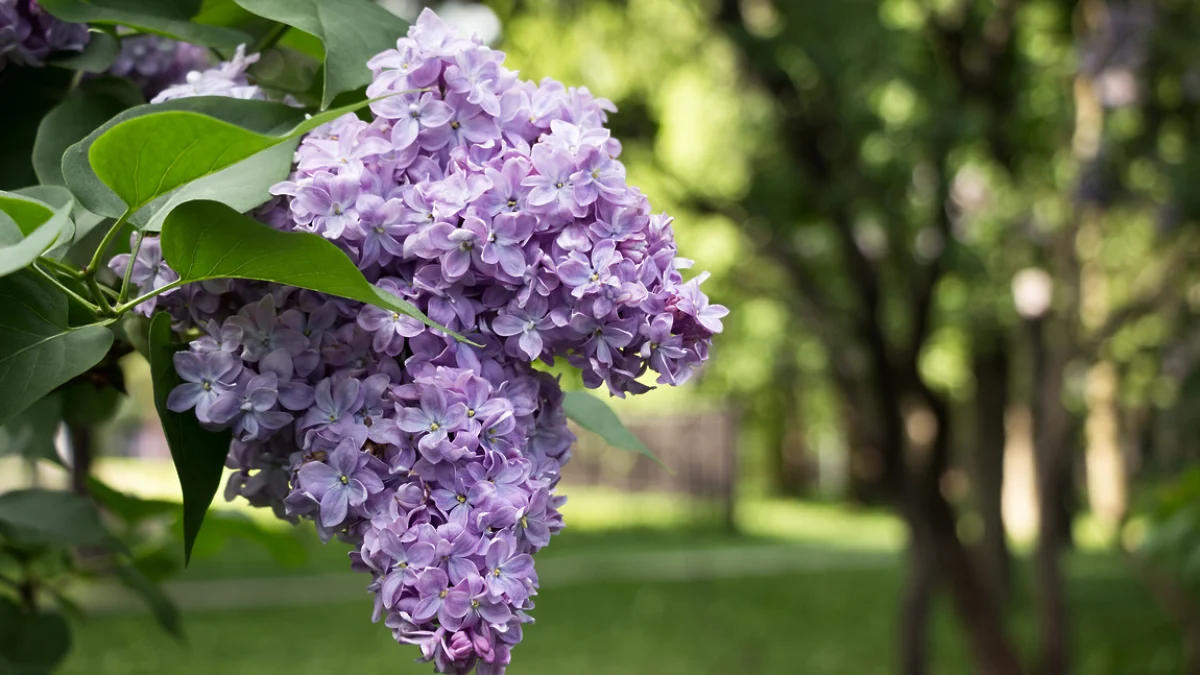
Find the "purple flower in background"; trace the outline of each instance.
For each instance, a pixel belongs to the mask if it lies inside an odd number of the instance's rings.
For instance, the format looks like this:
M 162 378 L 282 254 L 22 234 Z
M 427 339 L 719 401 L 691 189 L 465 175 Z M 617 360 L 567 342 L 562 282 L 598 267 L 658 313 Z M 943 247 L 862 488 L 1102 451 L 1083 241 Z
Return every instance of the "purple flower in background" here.
M 266 93 L 257 86 L 250 83 L 245 72 L 260 59 L 258 53 L 246 57 L 243 46 L 239 46 L 233 59 L 217 66 L 203 71 L 195 70 L 187 73 L 185 81 L 166 88 L 156 95 L 150 102 L 155 103 L 182 98 L 198 96 L 224 96 L 232 98 L 266 100 Z
M 34 0 L 0 0 L 0 71 L 8 61 L 20 66 L 41 67 L 51 55 L 61 52 L 78 52 L 83 50 L 89 38 L 86 24 L 70 23 L 59 20 L 47 12 Z
M 210 352 L 217 351 L 231 353 L 237 352 L 241 348 L 242 331 L 241 327 L 231 322 L 227 322 L 223 325 L 218 324 L 215 320 L 208 320 L 204 326 L 205 335 L 192 342 L 193 349 L 202 352 Z
M 148 99 L 153 98 L 166 88 L 186 78 L 190 72 L 204 70 L 212 65 L 210 53 L 203 47 L 148 34 L 124 36 L 121 40 L 121 51 L 108 72 L 113 75 L 127 77 L 134 81 Z

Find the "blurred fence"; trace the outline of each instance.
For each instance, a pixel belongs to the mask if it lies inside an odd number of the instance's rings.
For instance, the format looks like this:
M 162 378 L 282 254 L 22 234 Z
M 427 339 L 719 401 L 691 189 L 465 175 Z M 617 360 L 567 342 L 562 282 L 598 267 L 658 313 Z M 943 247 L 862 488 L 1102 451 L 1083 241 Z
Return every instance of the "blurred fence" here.
M 610 447 L 599 436 L 572 426 L 579 439 L 563 472 L 564 485 L 610 488 L 620 492 L 667 494 L 688 500 L 689 519 L 696 524 L 710 525 L 715 520 L 723 527 L 733 528 L 733 514 L 738 470 L 736 449 L 740 421 L 735 409 L 727 408 L 697 413 L 655 416 L 644 420 L 627 420 L 627 427 L 666 465 L 665 469 L 646 456 Z M 117 455 L 148 459 L 170 460 L 170 455 L 157 420 L 152 418 L 142 425 L 120 430 L 121 437 L 111 439 Z
M 738 415 L 732 408 L 701 413 L 657 416 L 647 421 L 626 420 L 626 425 L 670 470 L 665 469 L 646 456 L 609 447 L 599 436 L 574 428 L 578 438 L 571 460 L 563 469 L 563 482 L 568 485 L 609 487 L 626 492 L 651 492 L 670 493 L 692 498 L 698 512 L 710 513 L 714 504 L 724 526 L 733 529 L 737 464 L 736 441 L 739 429 Z

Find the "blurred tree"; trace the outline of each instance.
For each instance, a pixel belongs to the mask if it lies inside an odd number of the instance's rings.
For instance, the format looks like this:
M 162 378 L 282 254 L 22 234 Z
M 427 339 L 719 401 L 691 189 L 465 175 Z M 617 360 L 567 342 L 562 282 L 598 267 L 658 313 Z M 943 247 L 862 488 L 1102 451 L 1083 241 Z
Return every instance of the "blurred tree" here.
M 736 309 L 700 390 L 740 398 L 767 458 L 765 469 L 777 491 L 797 492 L 831 428 L 849 454 L 850 482 L 857 498 L 891 500 L 910 527 L 912 568 L 899 623 L 903 673 L 924 673 L 930 593 L 943 583 L 953 599 L 980 673 L 1069 672 L 1068 614 L 1059 562 L 1070 542 L 1077 462 L 1084 458 L 1091 505 L 1112 523 L 1122 518 L 1130 449 L 1180 398 L 1178 392 L 1200 350 L 1195 339 L 1172 338 L 1200 297 L 1193 285 L 1198 201 L 1186 188 L 1200 166 L 1195 102 L 1200 90 L 1200 55 L 1186 37 L 1199 19 L 1187 0 L 843 0 L 828 3 L 769 0 L 634 0 L 594 3 L 515 0 L 493 3 L 505 21 L 511 59 L 527 73 L 587 83 L 620 106 L 613 125 L 626 143 L 623 159 L 655 203 L 675 213 L 680 237 L 714 273 L 712 294 Z M 1015 405 L 1030 409 L 1041 519 L 1035 569 L 1040 646 L 1036 669 L 1023 667 L 1003 626 L 1010 565 L 1000 507 L 1008 412 Z M 969 490 L 953 488 L 964 466 Z M 980 525 L 974 535 L 964 515 L 973 513 Z

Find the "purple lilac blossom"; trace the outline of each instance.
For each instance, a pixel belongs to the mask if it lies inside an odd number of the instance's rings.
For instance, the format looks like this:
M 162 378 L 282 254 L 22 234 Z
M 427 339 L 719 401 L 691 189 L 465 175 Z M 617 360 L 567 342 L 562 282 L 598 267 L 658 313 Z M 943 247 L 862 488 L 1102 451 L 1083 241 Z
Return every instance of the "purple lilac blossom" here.
M 78 52 L 83 50 L 89 39 L 87 25 L 64 22 L 50 15 L 34 0 L 0 0 L 0 71 L 10 62 L 16 65 L 38 67 L 43 66 L 47 58 L 57 52 Z
M 612 104 L 551 80 L 528 83 L 503 66 L 504 55 L 458 33 L 428 9 L 395 48 L 373 58 L 369 97 L 405 92 L 373 103 L 372 122 L 348 114 L 309 133 L 296 151 L 294 172 L 254 216 L 277 229 L 317 233 L 341 248 L 378 287 L 399 296 L 482 346 L 471 346 L 402 315 L 309 291 L 244 281 L 188 286 L 152 299 L 138 309 L 148 314 L 157 307 L 172 312 L 176 330 L 202 332 L 176 360 L 184 383 L 172 393 L 172 410 L 195 409 L 202 423 L 234 429 L 226 498 L 241 496 L 290 520 L 310 518 L 323 538 L 352 544 L 352 568 L 371 574 L 376 612 L 398 642 L 412 645 L 441 673 L 503 674 L 530 618 L 538 583 L 533 557 L 564 527 L 557 485 L 575 439 L 566 423 L 558 380 L 534 367 L 563 358 L 581 369 L 585 383 L 618 396 L 646 391 L 650 371 L 663 384 L 682 384 L 705 360 L 726 309 L 710 303 L 699 287 L 703 274 L 685 282 L 668 215 L 651 215 L 647 198 L 625 182 L 619 144 L 603 126 Z M 244 66 L 256 57 L 239 57 L 159 96 L 245 95 Z M 147 290 L 172 279 L 155 244 L 144 245 L 132 264 L 135 282 Z M 126 255 L 111 265 L 120 274 L 130 262 Z
M 208 69 L 212 64 L 209 52 L 203 47 L 149 34 L 139 34 L 123 37 L 121 41 L 121 52 L 107 72 L 112 75 L 129 78 L 140 88 L 148 100 L 152 99 L 166 88 L 186 79 L 189 73 Z

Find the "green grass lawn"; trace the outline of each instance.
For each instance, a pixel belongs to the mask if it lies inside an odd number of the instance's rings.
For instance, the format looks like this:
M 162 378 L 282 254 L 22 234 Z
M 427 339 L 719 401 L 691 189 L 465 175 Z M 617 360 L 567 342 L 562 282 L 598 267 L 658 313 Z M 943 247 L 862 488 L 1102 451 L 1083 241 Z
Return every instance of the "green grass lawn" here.
M 647 675 L 755 673 L 813 675 L 889 675 L 896 672 L 898 601 L 903 578 L 903 528 L 885 512 L 811 503 L 745 499 L 738 509 L 741 536 L 694 528 L 698 506 L 668 495 L 626 495 L 566 487 L 568 530 L 538 557 L 547 586 L 537 598 L 536 623 L 527 627 L 525 642 L 515 651 L 514 675 Z M 263 595 L 265 607 L 185 611 L 186 644 L 177 643 L 160 631 L 147 614 L 100 613 L 76 628 L 74 647 L 63 672 L 82 675 L 232 674 L 429 673 L 432 666 L 413 663 L 416 648 L 396 645 L 385 627 L 369 623 L 370 600 L 354 600 L 364 581 L 347 571 L 344 544 L 320 545 L 309 526 L 301 526 L 296 536 L 308 559 L 283 568 L 260 547 L 237 539 L 206 551 L 173 584 L 191 587 L 191 596 L 242 587 L 229 580 L 288 580 L 284 587 L 305 594 L 307 583 L 337 581 L 347 595 L 311 592 L 320 599 L 303 606 L 278 606 L 279 593 Z M 1098 553 L 1076 553 L 1068 561 L 1077 675 L 1173 675 L 1182 671 L 1178 632 L 1118 559 Z M 653 555 L 678 551 L 702 557 L 723 551 L 747 558 L 747 577 L 638 581 L 630 566 Z M 933 628 L 932 672 L 938 675 L 963 675 L 971 672 L 948 602 L 939 596 Z M 1011 624 L 1022 644 L 1035 644 L 1036 631 L 1029 606 L 1030 584 L 1023 564 L 1017 580 Z M 126 475 L 118 463 L 104 468 L 125 489 L 153 487 L 168 497 L 171 484 L 157 467 L 134 466 L 140 473 Z M 807 564 L 773 572 L 754 563 L 794 554 Z M 254 519 L 273 524 L 269 515 L 258 511 Z
M 895 566 L 876 569 L 826 570 L 764 578 L 657 583 L 593 583 L 549 590 L 538 596 L 537 623 L 527 628 L 525 643 L 515 652 L 514 674 L 661 674 L 792 673 L 818 675 L 869 675 L 895 672 L 894 628 L 901 575 Z M 413 648 L 394 645 L 384 626 L 369 624 L 370 603 L 366 600 L 322 606 L 236 611 L 193 612 L 187 616 L 188 645 L 180 645 L 158 631 L 146 615 L 97 617 L 81 627 L 64 672 L 94 675 L 249 673 L 257 675 L 298 675 L 336 673 L 424 673 L 432 668 L 411 663 Z M 1180 650 L 1174 629 L 1115 560 L 1083 556 L 1072 561 L 1071 589 L 1079 675 L 1166 675 L 1180 672 Z M 955 675 L 969 672 L 960 639 L 943 601 L 935 621 L 934 672 Z M 1033 634 L 1026 609 L 1017 609 L 1014 621 L 1024 638 Z

